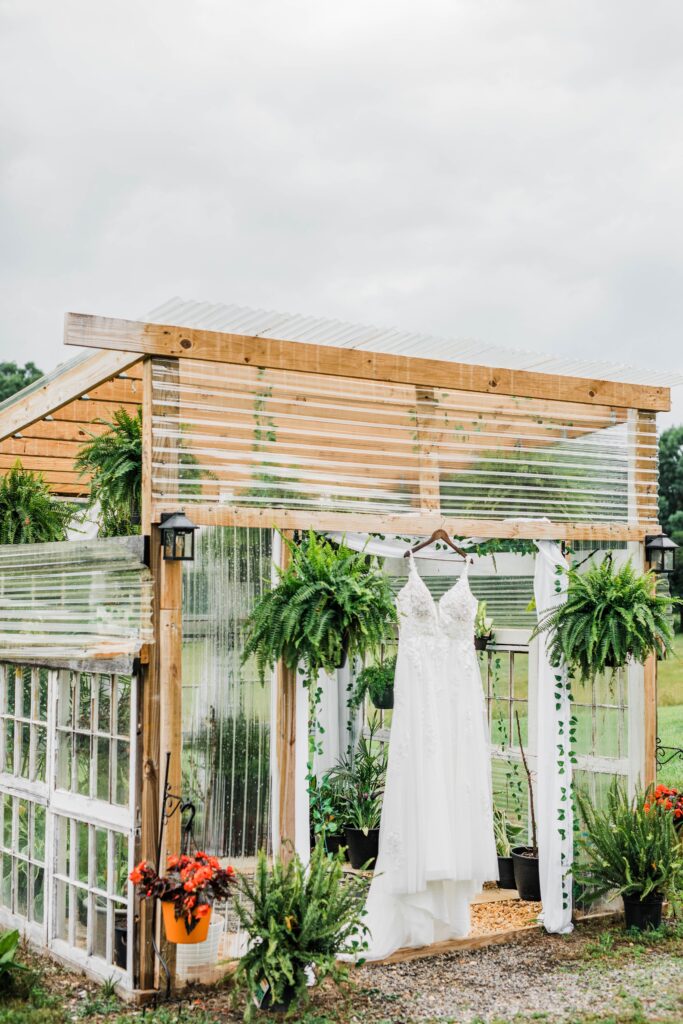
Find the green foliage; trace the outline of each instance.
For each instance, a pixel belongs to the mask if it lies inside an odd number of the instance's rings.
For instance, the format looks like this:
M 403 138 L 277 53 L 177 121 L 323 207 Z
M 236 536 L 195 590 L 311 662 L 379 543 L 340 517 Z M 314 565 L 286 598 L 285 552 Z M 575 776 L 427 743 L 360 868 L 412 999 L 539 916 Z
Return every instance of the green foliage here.
M 494 807 L 494 831 L 497 853 L 500 857 L 510 857 L 513 846 L 521 845 L 524 832 L 523 826 L 514 821 L 503 808 Z
M 20 366 L 15 362 L 0 362 L 0 402 L 9 398 L 43 376 L 43 372 L 32 362 L 27 362 L 24 366 Z
M 568 570 L 568 589 L 566 602 L 543 616 L 532 636 L 551 631 L 550 650 L 552 662 L 557 667 L 564 660 L 570 671 L 585 681 L 605 672 L 624 666 L 629 658 L 643 663 L 651 652 L 673 653 L 673 633 L 670 616 L 672 598 L 654 593 L 655 581 L 652 574 L 638 574 L 629 562 L 616 571 L 613 566 L 611 557 L 607 556 L 601 563 L 581 572 L 573 568 Z
M 475 637 L 483 639 L 488 639 L 492 636 L 493 628 L 493 619 L 486 616 L 486 601 L 479 602 L 474 624 L 474 631 Z
M 6 992 L 12 989 L 18 972 L 26 971 L 26 969 L 16 958 L 20 937 L 18 930 L 14 930 L 0 935 L 0 992 Z
M 339 815 L 345 825 L 366 831 L 379 827 L 388 763 L 388 744 L 376 742 L 374 738 L 374 728 L 370 728 L 369 736 L 361 735 L 354 751 L 340 759 L 328 775 L 331 781 L 338 786 Z
M 358 707 L 362 704 L 367 693 L 375 706 L 384 703 L 387 691 L 393 689 L 397 659 L 395 655 L 383 661 L 366 666 L 357 676 L 355 689 L 351 701 L 352 707 Z
M 310 531 L 299 545 L 283 537 L 291 552 L 291 562 L 287 568 L 279 571 L 278 585 L 263 594 L 247 620 L 243 662 L 255 655 L 261 681 L 280 657 L 292 671 L 302 662 L 310 684 L 322 668 L 331 673 L 342 662 L 344 649 L 352 657 L 379 647 L 390 635 L 396 616 L 391 589 L 375 558 L 332 543 Z
M 15 464 L 0 480 L 0 544 L 20 544 L 65 541 L 67 526 L 76 518 L 77 509 L 72 503 L 57 500 L 52 496 L 42 475 L 23 468 L 18 459 Z
M 287 864 L 276 858 L 269 869 L 266 853 L 260 852 L 253 881 L 243 875 L 238 878 L 238 889 L 244 899 L 236 898 L 235 909 L 242 927 L 250 938 L 249 947 L 238 963 L 235 980 L 248 992 L 244 1020 L 250 1020 L 255 1012 L 254 998 L 260 998 L 263 992 L 262 983 L 268 982 L 272 1002 L 279 1003 L 292 996 L 296 1007 L 308 998 L 306 967 L 311 964 L 318 984 L 329 975 L 337 984 L 346 978 L 347 970 L 336 962 L 341 951 L 360 952 L 366 948 L 365 936 L 367 931 L 362 920 L 366 889 L 357 879 L 344 879 L 342 856 L 330 857 L 325 850 L 324 843 L 319 841 L 312 852 L 309 867 L 305 867 L 296 854 Z
M 343 834 L 346 814 L 347 801 L 344 781 L 331 772 L 327 772 L 318 781 L 314 776 L 309 791 L 312 827 L 315 835 L 334 836 Z
M 90 435 L 91 439 L 82 446 L 75 460 L 75 466 L 81 475 L 90 474 L 90 505 L 100 502 L 101 514 L 100 536 L 118 536 L 139 532 L 140 527 L 134 520 L 140 514 L 142 479 L 142 415 L 140 409 L 132 417 L 124 408 L 115 411 L 113 422 L 102 421 L 110 428 L 100 435 Z
M 608 793 L 604 810 L 596 810 L 583 792 L 576 791 L 577 805 L 585 825 L 578 841 L 582 856 L 574 872 L 577 882 L 584 888 L 583 898 L 588 904 L 610 894 L 631 896 L 639 895 L 642 900 L 653 893 L 672 898 L 683 883 L 683 848 L 675 830 L 671 813 L 651 798 L 651 791 L 638 791 L 632 800 L 628 796 L 625 787 L 615 779 Z

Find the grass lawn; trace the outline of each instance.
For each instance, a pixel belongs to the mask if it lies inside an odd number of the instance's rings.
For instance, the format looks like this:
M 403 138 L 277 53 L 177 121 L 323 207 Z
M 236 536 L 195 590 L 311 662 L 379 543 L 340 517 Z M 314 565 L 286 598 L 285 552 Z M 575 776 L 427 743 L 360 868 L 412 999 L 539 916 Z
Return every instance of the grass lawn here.
M 683 633 L 677 633 L 676 638 L 676 656 L 658 663 L 658 735 L 663 745 L 670 747 L 683 747 Z M 678 757 L 658 770 L 658 780 L 668 785 L 683 786 L 683 759 Z

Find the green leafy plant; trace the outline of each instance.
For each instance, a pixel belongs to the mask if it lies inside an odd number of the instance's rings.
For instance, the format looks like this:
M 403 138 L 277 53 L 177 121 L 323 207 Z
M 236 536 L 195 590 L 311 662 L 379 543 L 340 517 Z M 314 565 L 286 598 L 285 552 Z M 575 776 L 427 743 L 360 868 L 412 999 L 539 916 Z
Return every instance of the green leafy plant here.
M 655 581 L 651 573 L 638 574 L 629 561 L 616 571 L 609 554 L 601 563 L 581 572 L 573 568 L 567 570 L 568 580 L 567 600 L 542 618 L 532 636 L 550 631 L 550 652 L 552 663 L 558 667 L 563 660 L 571 673 L 586 681 L 608 670 L 613 671 L 625 665 L 629 659 L 643 663 L 652 652 L 673 653 L 673 633 L 670 612 L 674 599 L 655 593 Z
M 498 857 L 510 857 L 513 847 L 521 844 L 525 828 L 510 817 L 505 809 L 494 807 L 494 833 Z
M 347 800 L 345 820 L 348 827 L 362 831 L 366 835 L 372 830 L 379 829 L 381 820 L 383 792 L 367 792 L 359 790 L 350 794 Z
M 589 904 L 607 895 L 638 896 L 642 900 L 653 894 L 670 897 L 680 890 L 683 879 L 683 850 L 669 811 L 654 799 L 652 789 L 643 794 L 641 790 L 631 799 L 622 783 L 615 779 L 608 792 L 604 810 L 596 810 L 584 792 L 576 791 L 576 802 L 586 827 L 578 840 L 582 856 L 574 871 L 575 878 L 583 888 L 583 897 Z
M 336 776 L 330 772 L 326 772 L 319 780 L 314 779 L 309 792 L 312 828 L 315 835 L 334 836 L 343 834 L 344 827 L 347 810 L 347 795 L 343 779 Z
M 0 544 L 23 544 L 47 542 L 57 542 L 66 540 L 68 525 L 77 520 L 77 509 L 74 504 L 58 500 L 53 497 L 42 475 L 23 468 L 22 463 L 18 460 L 0 481 Z
M 340 786 L 340 811 L 344 826 L 360 829 L 366 834 L 371 829 L 379 827 L 388 763 L 388 745 L 375 740 L 376 725 L 370 727 L 368 735 L 361 735 L 354 750 L 339 760 L 329 774 L 331 780 Z
M 20 940 L 18 929 L 0 935 L 0 991 L 6 992 L 12 987 L 18 972 L 27 971 L 26 967 L 18 962 L 16 956 Z
M 297 1007 L 308 999 L 307 968 L 313 968 L 317 985 L 328 975 L 338 984 L 347 978 L 347 969 L 336 960 L 340 952 L 361 953 L 367 946 L 363 921 L 366 887 L 356 879 L 344 879 L 342 856 L 330 857 L 319 840 L 312 852 L 307 868 L 296 854 L 288 863 L 276 858 L 270 868 L 264 851 L 259 853 L 253 881 L 244 875 L 239 876 L 235 908 L 242 927 L 249 937 L 248 951 L 239 960 L 235 977 L 238 985 L 247 990 L 246 1020 L 250 1020 L 266 997 L 269 1004 L 290 1003 Z
M 493 619 L 486 616 L 486 601 L 480 601 L 478 607 L 475 619 L 474 626 L 475 637 L 490 640 L 493 634 Z
M 395 655 L 384 660 L 365 667 L 358 675 L 351 703 L 355 707 L 361 706 L 367 693 L 375 706 L 384 703 L 388 692 L 393 688 L 397 659 Z
M 309 684 L 313 684 L 321 668 L 331 673 L 343 662 L 344 656 L 364 655 L 368 651 L 379 647 L 388 637 L 396 618 L 393 596 L 388 582 L 374 557 L 336 545 L 310 531 L 299 545 L 284 537 L 291 555 L 289 567 L 279 570 L 278 585 L 264 593 L 247 620 L 243 662 L 254 655 L 261 680 L 280 658 L 292 671 L 303 663 Z
M 99 503 L 101 510 L 100 534 L 104 536 L 115 536 L 139 532 L 142 482 L 142 414 L 140 409 L 132 416 L 124 408 L 115 410 L 113 422 L 101 420 L 109 429 L 98 435 L 90 435 L 91 439 L 82 446 L 75 460 L 75 466 L 81 475 L 90 474 L 90 506 Z

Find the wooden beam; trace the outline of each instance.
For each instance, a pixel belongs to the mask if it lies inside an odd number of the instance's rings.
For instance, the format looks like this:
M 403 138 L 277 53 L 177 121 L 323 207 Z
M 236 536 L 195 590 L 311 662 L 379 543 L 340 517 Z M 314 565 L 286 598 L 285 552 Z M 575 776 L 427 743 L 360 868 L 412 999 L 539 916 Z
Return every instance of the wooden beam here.
M 670 390 L 664 388 L 456 363 L 452 362 L 234 334 L 69 313 L 65 317 L 65 344 L 166 357 L 186 358 L 348 377 L 429 386 L 473 392 L 501 394 L 668 412 L 670 405 Z
M 189 516 L 197 525 L 244 526 L 268 529 L 312 529 L 320 531 L 346 531 L 394 533 L 400 535 L 427 536 L 440 525 L 453 536 L 507 539 L 540 539 L 610 541 L 642 540 L 645 536 L 661 533 L 661 527 L 654 523 L 622 525 L 567 523 L 521 520 L 503 521 L 449 518 L 438 514 L 416 512 L 403 514 L 350 513 L 321 512 L 312 510 L 297 511 L 269 508 L 230 507 L 217 504 L 185 504 Z M 177 510 L 179 504 L 177 499 L 169 503 L 154 502 L 153 520 L 157 522 L 161 512 Z
M 646 660 L 643 667 L 644 709 L 644 777 L 643 782 L 645 787 L 656 784 L 657 778 L 657 709 L 658 705 L 657 676 L 658 662 L 655 654 L 651 654 Z M 646 555 L 644 565 L 647 572 L 651 567 Z
M 141 517 L 141 531 L 144 536 L 151 536 L 152 512 L 152 469 L 153 435 L 152 431 L 153 405 L 152 359 L 145 359 L 143 366 L 142 443 Z
M 0 441 L 25 428 L 29 425 L 53 413 L 62 406 L 86 393 L 91 389 L 116 376 L 139 361 L 140 355 L 118 350 L 114 352 L 100 352 L 69 368 L 24 396 L 19 395 L 16 400 L 0 412 Z

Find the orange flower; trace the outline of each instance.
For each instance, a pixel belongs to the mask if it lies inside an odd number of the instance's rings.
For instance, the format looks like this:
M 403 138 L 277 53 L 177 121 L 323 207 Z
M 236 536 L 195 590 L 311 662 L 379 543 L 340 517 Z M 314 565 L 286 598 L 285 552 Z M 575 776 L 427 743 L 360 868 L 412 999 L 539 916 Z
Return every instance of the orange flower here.
M 231 877 L 235 875 L 235 870 L 233 866 L 229 865 L 226 869 L 228 875 Z
M 650 809 L 650 804 L 646 803 L 645 805 L 644 803 L 644 808 L 645 812 L 649 812 L 651 808 Z
M 178 866 L 180 862 L 180 858 L 177 856 L 169 856 L 167 860 L 167 868 L 172 869 Z
M 141 871 L 136 868 L 129 873 L 129 879 L 133 884 L 138 885 L 142 881 L 143 877 Z
M 211 911 L 210 905 L 206 904 L 201 904 L 194 909 L 194 915 L 199 918 L 207 916 Z

